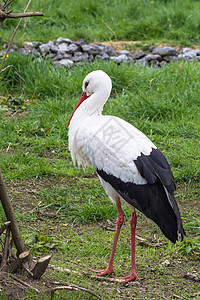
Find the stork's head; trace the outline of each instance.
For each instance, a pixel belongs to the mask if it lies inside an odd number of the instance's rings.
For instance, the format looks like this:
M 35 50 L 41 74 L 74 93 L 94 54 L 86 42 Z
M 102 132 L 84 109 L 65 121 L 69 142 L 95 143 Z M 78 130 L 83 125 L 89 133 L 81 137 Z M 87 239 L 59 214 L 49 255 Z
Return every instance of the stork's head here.
M 103 107 L 109 96 L 112 88 L 112 83 L 110 78 L 106 73 L 101 70 L 97 70 L 92 72 L 87 75 L 83 81 L 83 83 L 82 88 L 83 92 L 70 118 L 68 122 L 67 127 L 69 126 L 70 122 L 76 111 L 80 111 L 84 112 L 84 115 L 88 114 L 88 116 L 92 114 L 96 111 L 102 111 Z

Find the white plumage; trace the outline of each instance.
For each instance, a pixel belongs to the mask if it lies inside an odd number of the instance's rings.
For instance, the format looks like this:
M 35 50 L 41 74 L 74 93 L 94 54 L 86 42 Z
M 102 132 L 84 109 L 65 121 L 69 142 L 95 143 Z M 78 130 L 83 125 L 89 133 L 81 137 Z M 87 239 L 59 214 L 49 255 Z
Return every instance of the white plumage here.
M 158 225 L 166 236 L 173 242 L 177 241 L 178 233 L 183 237 L 184 232 L 177 204 L 173 194 L 175 188 L 174 179 L 169 166 L 165 158 L 152 142 L 141 132 L 133 126 L 120 118 L 112 116 L 106 116 L 102 115 L 103 107 L 107 100 L 111 92 L 112 84 L 108 75 L 102 71 L 98 70 L 90 73 L 84 79 L 82 88 L 83 93 L 68 123 L 69 129 L 69 148 L 72 157 L 73 163 L 83 167 L 92 166 L 96 169 L 102 185 L 110 198 L 116 203 L 118 215 L 117 222 L 117 227 L 110 261 L 107 269 L 100 271 L 96 271 L 99 275 L 110 274 L 114 272 L 113 265 L 114 254 L 118 237 L 123 220 L 123 216 L 120 203 L 121 200 L 125 201 L 131 209 L 132 213 L 131 222 L 132 254 L 132 260 L 131 275 L 124 278 L 126 282 L 135 279 L 139 279 L 136 274 L 135 265 L 135 236 L 136 216 L 135 207 L 141 211 Z

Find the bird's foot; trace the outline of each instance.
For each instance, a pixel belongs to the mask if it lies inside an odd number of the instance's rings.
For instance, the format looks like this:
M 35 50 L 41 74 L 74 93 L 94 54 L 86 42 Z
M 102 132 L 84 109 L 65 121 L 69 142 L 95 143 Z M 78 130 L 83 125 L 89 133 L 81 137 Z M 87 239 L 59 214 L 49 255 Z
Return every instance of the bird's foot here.
M 116 275 L 116 273 L 114 269 L 112 268 L 114 267 L 109 267 L 109 265 L 106 269 L 100 270 L 98 270 L 90 269 L 97 274 L 99 276 L 107 275 L 108 274 L 109 275 L 113 273 Z
M 124 280 L 120 283 L 124 283 L 123 284 L 128 282 L 131 281 L 136 280 L 140 281 L 139 277 L 137 276 L 135 272 L 133 274 L 132 272 L 129 276 L 123 277 L 117 277 L 117 279 L 122 279 Z

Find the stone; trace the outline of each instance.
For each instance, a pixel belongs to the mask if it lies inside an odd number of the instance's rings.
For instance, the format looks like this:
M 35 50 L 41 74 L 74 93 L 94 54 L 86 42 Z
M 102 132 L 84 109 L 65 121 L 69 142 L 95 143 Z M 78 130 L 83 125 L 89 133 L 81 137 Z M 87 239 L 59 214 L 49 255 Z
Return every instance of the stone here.
M 89 48 L 90 46 L 88 53 L 95 56 L 98 54 L 101 54 L 102 53 L 102 49 L 99 45 L 93 44 L 89 44 Z
M 39 47 L 42 43 L 40 42 L 32 42 L 33 45 L 35 49 L 38 49 Z
M 123 62 L 128 61 L 128 57 L 124 54 L 117 56 L 111 56 L 110 59 L 114 61 L 116 62 L 114 63 L 121 64 Z
M 82 52 L 75 52 L 72 57 L 71 60 L 75 62 L 79 62 L 83 60 L 84 59 L 83 54 Z M 86 53 L 84 53 L 87 55 L 88 58 L 90 56 Z
M 89 60 L 92 61 L 94 61 L 94 55 L 90 54 L 89 56 Z
M 72 60 L 68 59 L 60 59 L 62 60 L 54 61 L 53 64 L 59 66 L 63 66 L 67 68 L 68 68 L 74 65 L 74 62 Z
M 78 56 L 82 56 L 84 54 L 82 52 L 78 51 L 79 52 L 74 52 L 74 55 Z
M 140 53 L 138 53 L 132 56 L 132 59 L 137 60 L 141 59 L 146 56 L 146 53 L 142 52 Z
M 110 56 L 106 53 L 105 52 L 102 56 L 102 60 L 109 60 L 110 58 Z
M 16 51 L 18 50 L 18 46 L 16 44 L 12 44 L 14 45 L 11 45 L 11 49 L 12 49 Z
M 59 51 L 59 47 L 55 45 L 50 45 L 50 48 L 51 52 L 56 53 Z
M 24 48 L 30 51 L 34 49 L 35 47 L 33 43 L 34 42 L 24 42 L 23 44 Z
M 162 61 L 162 57 L 160 55 L 156 54 L 149 54 L 145 56 L 145 58 L 148 62 L 153 60 Z
M 39 46 L 39 51 L 41 55 L 45 55 L 50 52 L 51 46 L 50 44 L 43 44 Z
M 82 39 L 80 40 L 75 42 L 75 44 L 79 46 L 86 45 L 86 42 Z
M 153 67 L 159 67 L 160 66 L 160 62 L 157 60 L 151 60 L 150 62 L 149 60 L 149 65 Z
M 89 54 L 87 53 L 82 53 L 82 55 L 81 55 L 83 60 L 85 60 L 89 59 Z
M 72 43 L 72 41 L 70 39 L 66 38 L 59 37 L 56 41 L 56 44 L 64 43 L 68 44 L 68 45 Z
M 63 42 L 58 45 L 58 49 L 61 51 L 67 51 L 68 47 L 68 44 L 64 42 Z
M 126 50 L 123 50 L 119 52 L 119 55 L 123 55 L 130 56 L 130 51 Z
M 26 48 L 22 48 L 18 50 L 18 54 L 19 53 L 23 56 L 28 56 L 26 55 L 30 54 L 30 50 L 29 52 Z
M 63 51 L 58 51 L 60 52 L 57 52 L 56 56 L 53 57 L 55 58 L 52 58 L 52 61 L 64 59 L 71 59 L 72 55 L 67 53 Z
M 182 49 L 183 54 L 185 54 L 188 50 L 189 52 L 189 49 L 185 47 L 185 48 Z
M 8 56 L 10 53 L 14 53 L 16 51 L 12 48 L 8 51 Z
M 83 40 L 73 41 L 67 38 L 58 37 L 58 39 L 49 41 L 48 43 L 44 44 L 40 42 L 24 42 L 23 48 L 19 48 L 13 44 L 9 52 L 14 52 L 14 51 L 23 55 L 32 54 L 32 61 L 42 61 L 48 54 L 48 57 L 55 66 L 63 66 L 68 67 L 76 65 L 82 65 L 87 62 L 91 62 L 95 59 L 106 61 L 112 60 L 119 65 L 122 63 L 131 63 L 135 65 L 140 64 L 145 66 L 160 67 L 166 64 L 176 61 L 184 60 L 189 62 L 194 61 L 200 62 L 200 50 L 185 48 L 178 52 L 174 47 L 156 47 L 158 48 L 149 47 L 148 53 L 142 52 L 132 55 L 133 51 L 123 50 L 116 54 L 115 50 L 110 46 L 99 43 L 97 44 L 92 43 L 88 44 Z M 0 56 L 4 56 L 4 52 L 0 52 Z M 4 44 L 3 47 L 6 49 L 8 45 Z
M 104 47 L 104 52 L 110 56 L 116 56 L 116 54 L 113 48 L 107 45 Z
M 145 66 L 145 67 L 148 66 L 148 63 L 145 57 L 142 58 L 137 60 L 136 63 L 137 64 Z
M 165 266 L 169 266 L 170 265 L 170 261 L 168 260 L 163 261 L 160 265 Z
M 87 45 L 81 45 L 82 51 L 85 52 L 89 52 L 90 48 L 90 46 L 86 44 Z
M 40 56 L 39 50 L 38 52 L 36 49 L 34 49 L 30 52 L 36 57 L 39 58 Z
M 185 53 L 184 55 L 190 59 L 195 58 L 196 58 L 197 55 L 199 55 L 200 51 L 194 50 L 190 50 L 186 52 Z
M 178 56 L 164 56 L 163 59 L 165 61 L 168 63 L 172 62 L 173 60 L 173 62 L 178 61 Z
M 73 53 L 78 51 L 79 50 L 79 46 L 73 43 L 72 44 L 71 43 L 65 51 L 68 53 Z
M 156 47 L 158 48 L 154 48 L 152 52 L 153 54 L 157 54 L 163 56 L 176 56 L 178 55 L 178 51 L 175 48 L 171 47 Z
M 102 59 L 102 55 L 97 54 L 95 57 L 95 59 L 103 60 Z
M 161 67 L 166 65 L 168 63 L 165 61 L 161 61 L 160 64 Z
M 95 45 L 99 46 L 98 47 L 100 52 L 103 53 L 105 52 L 105 45 L 104 45 L 100 43 Z
M 183 61 L 189 61 L 189 57 L 188 57 L 184 54 L 179 54 L 178 56 L 178 60 Z
M 195 48 L 195 50 L 193 49 L 183 48 L 182 50 L 183 54 L 188 54 L 189 53 L 191 55 L 196 56 L 194 55 L 199 56 L 200 54 L 200 50 L 196 50 Z

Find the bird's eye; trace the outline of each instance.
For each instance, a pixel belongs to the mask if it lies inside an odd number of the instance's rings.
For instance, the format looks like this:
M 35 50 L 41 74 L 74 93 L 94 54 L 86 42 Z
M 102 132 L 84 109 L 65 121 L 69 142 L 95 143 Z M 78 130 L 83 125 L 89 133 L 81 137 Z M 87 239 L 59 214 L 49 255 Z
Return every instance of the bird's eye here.
M 89 83 L 89 81 L 88 81 L 86 82 L 85 83 L 85 87 L 86 89 Z

